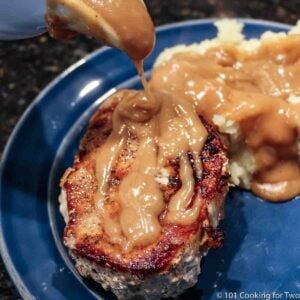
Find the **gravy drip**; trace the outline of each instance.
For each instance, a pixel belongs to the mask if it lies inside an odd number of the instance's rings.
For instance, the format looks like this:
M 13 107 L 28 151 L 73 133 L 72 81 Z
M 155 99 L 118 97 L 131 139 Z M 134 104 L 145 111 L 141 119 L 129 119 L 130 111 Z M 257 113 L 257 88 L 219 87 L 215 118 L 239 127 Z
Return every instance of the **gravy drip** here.
M 105 142 L 95 154 L 96 170 L 98 189 L 94 196 L 95 206 L 101 217 L 103 231 L 109 238 L 112 243 L 121 244 L 127 252 L 135 246 L 145 246 L 155 241 L 160 236 L 161 230 L 159 216 L 165 209 L 163 194 L 158 183 L 155 178 L 169 160 L 180 158 L 180 172 L 182 185 L 178 193 L 170 201 L 169 211 L 166 216 L 167 222 L 187 225 L 196 221 L 200 210 L 200 198 L 193 202 L 194 186 L 194 172 L 186 153 L 191 153 L 196 177 L 201 178 L 202 164 L 199 156 L 207 136 L 207 132 L 198 115 L 193 103 L 183 98 L 166 93 L 152 94 L 144 74 L 143 60 L 152 51 L 155 41 L 154 28 L 143 1 L 139 0 L 126 1 L 122 0 L 48 0 L 48 21 L 50 33 L 55 37 L 68 34 L 62 24 L 68 29 L 92 36 L 108 44 L 125 51 L 134 62 L 144 87 L 144 92 L 128 91 L 122 91 L 113 96 L 121 99 L 113 114 L 112 123 L 112 132 Z M 112 171 L 129 139 L 132 135 L 137 138 L 139 146 L 133 165 L 119 186 L 117 206 L 120 206 L 120 213 L 116 215 L 113 205 L 114 200 L 110 199 L 109 186 Z
M 95 155 L 96 159 L 96 171 L 98 182 L 98 191 L 95 195 L 95 203 L 103 221 L 103 229 L 112 242 L 120 243 L 127 252 L 135 246 L 144 246 L 152 243 L 160 236 L 161 228 L 159 216 L 165 209 L 166 205 L 159 184 L 155 179 L 159 172 L 169 161 L 176 158 L 180 158 L 180 173 L 182 185 L 177 194 L 171 198 L 166 218 L 167 222 L 186 225 L 195 222 L 199 214 L 201 202 L 197 194 L 198 199 L 192 203 L 192 197 L 194 193 L 194 173 L 187 152 L 191 153 L 195 164 L 200 164 L 195 172 L 197 176 L 201 177 L 201 163 L 199 156 L 207 136 L 207 132 L 191 103 L 174 98 L 167 94 L 151 95 L 150 100 L 143 91 L 120 91 L 112 97 L 122 97 L 113 114 L 113 130 L 110 136 Z M 134 136 L 138 141 L 138 148 L 133 164 L 128 173 L 121 181 L 118 192 L 118 200 L 121 207 L 120 216 L 111 216 L 107 207 L 109 203 L 109 189 L 108 185 L 112 170 L 117 162 L 121 152 L 130 136 Z
M 153 242 L 160 236 L 161 227 L 159 220 L 159 216 L 165 209 L 163 194 L 155 177 L 169 160 L 179 158 L 182 178 L 182 186 L 179 191 L 179 196 L 175 196 L 171 200 L 170 211 L 167 215 L 167 222 L 182 224 L 192 224 L 199 215 L 200 207 L 200 201 L 195 201 L 191 204 L 194 188 L 194 174 L 186 153 L 191 152 L 196 177 L 201 178 L 201 162 L 199 156 L 207 136 L 207 132 L 199 118 L 193 103 L 164 93 L 152 94 L 144 74 L 143 63 L 144 58 L 152 51 L 155 41 L 154 28 L 143 1 L 139 0 L 116 0 L 112 1 L 102 0 L 48 0 L 48 9 L 47 16 L 50 34 L 55 37 L 68 36 L 66 29 L 61 27 L 63 23 L 68 29 L 92 36 L 108 44 L 125 51 L 134 62 L 146 92 L 124 91 L 119 93 L 114 97 L 122 97 L 113 114 L 112 132 L 104 144 L 100 147 L 95 155 L 98 189 L 94 197 L 96 209 L 100 212 L 103 230 L 112 243 L 121 244 L 127 252 L 134 246 L 144 246 Z M 134 135 L 138 139 L 139 147 L 132 167 L 120 184 L 119 188 L 118 203 L 121 207 L 120 215 L 114 213 L 109 192 L 109 181 L 113 168 L 126 145 L 130 135 Z
M 166 217 L 167 221 L 185 226 L 191 224 L 190 220 L 196 220 L 199 215 L 202 202 L 197 200 L 190 208 L 190 205 L 193 200 L 195 189 L 195 183 L 193 177 L 193 170 L 190 164 L 188 159 L 187 154 L 183 154 L 180 158 L 180 177 L 182 182 L 182 186 L 173 197 L 168 207 L 168 213 Z
M 300 193 L 299 145 L 298 147 L 300 127 L 300 103 L 288 103 L 290 94 L 300 98 L 300 35 L 292 35 L 271 44 L 265 43 L 255 52 L 247 53 L 228 47 L 208 50 L 205 54 L 192 53 L 183 53 L 174 55 L 172 59 L 164 63 L 154 71 L 150 84 L 152 91 L 164 91 L 172 94 L 174 99 L 185 98 L 187 102 L 193 102 L 197 112 L 209 120 L 213 120 L 214 116 L 219 115 L 239 126 L 243 141 L 254 156 L 256 164 L 256 170 L 252 179 L 251 189 L 256 194 L 270 201 L 284 201 L 292 198 Z M 236 143 L 235 148 L 240 147 Z

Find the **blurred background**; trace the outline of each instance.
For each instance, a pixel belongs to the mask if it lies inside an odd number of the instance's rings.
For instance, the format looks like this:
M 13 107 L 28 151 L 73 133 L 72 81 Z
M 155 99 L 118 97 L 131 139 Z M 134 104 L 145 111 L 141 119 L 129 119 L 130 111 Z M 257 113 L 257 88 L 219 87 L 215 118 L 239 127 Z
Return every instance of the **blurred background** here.
M 51 39 L 47 33 L 38 37 L 14 41 L 0 41 L 0 119 L 1 123 L 0 130 L 0 156 L 1 158 L 6 141 L 23 112 L 44 87 L 59 74 L 68 67 L 89 53 L 99 48 L 101 44 L 95 40 L 82 37 L 63 42 Z M 245 1 L 233 0 L 145 0 L 146 4 L 156 26 L 191 19 L 197 19 L 219 17 L 240 17 L 271 20 L 291 24 L 295 24 L 300 17 L 300 0 L 251 0 Z M 0 300 L 11 300 L 20 299 L 9 278 L 0 259 Z

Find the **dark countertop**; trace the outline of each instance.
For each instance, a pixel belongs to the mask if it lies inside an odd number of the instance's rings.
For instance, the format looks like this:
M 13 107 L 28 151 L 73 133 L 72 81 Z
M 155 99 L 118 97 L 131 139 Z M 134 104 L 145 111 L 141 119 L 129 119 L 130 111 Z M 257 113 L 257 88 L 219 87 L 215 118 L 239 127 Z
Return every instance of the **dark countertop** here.
M 83 37 L 65 42 L 60 42 L 50 38 L 46 34 L 36 38 L 9 42 L 0 42 L 0 118 L 1 122 L 0 133 L 0 157 L 1 157 L 6 141 L 23 112 L 37 95 L 48 83 L 69 66 L 100 46 L 97 41 Z M 155 24 L 157 25 L 190 19 L 217 17 L 243 17 L 265 19 L 294 24 L 300 16 L 300 0 L 252 0 L 247 1 L 231 0 L 184 0 L 150 0 L 146 1 Z M 8 276 L 0 258 L 0 300 L 20 299 Z

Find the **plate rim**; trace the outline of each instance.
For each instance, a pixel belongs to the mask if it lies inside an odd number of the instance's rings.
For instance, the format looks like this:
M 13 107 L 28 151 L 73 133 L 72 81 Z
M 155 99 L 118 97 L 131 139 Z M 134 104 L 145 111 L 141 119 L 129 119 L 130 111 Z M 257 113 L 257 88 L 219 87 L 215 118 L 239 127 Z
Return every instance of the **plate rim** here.
M 93 51 L 70 66 L 48 83 L 33 100 L 23 113 L 11 133 L 7 141 L 2 154 L 0 165 L 0 204 L 3 200 L 1 196 L 2 194 L 3 173 L 4 165 L 6 165 L 7 157 L 10 151 L 11 146 L 20 129 L 22 128 L 23 124 L 28 117 L 30 113 L 42 100 L 47 93 L 52 89 L 62 80 L 79 67 L 96 56 L 111 50 L 111 47 L 104 46 Z M 209 24 L 219 20 L 226 19 L 241 21 L 244 24 L 249 24 L 279 27 L 284 30 L 288 30 L 292 28 L 293 25 L 291 25 L 279 22 L 260 19 L 242 18 L 206 18 L 202 19 L 188 20 L 171 23 L 159 26 L 155 28 L 156 33 L 171 29 L 193 25 Z M 2 214 L 0 211 L 0 253 L 5 268 L 10 278 L 23 300 L 32 299 L 32 295 L 29 291 L 15 267 L 13 260 L 10 255 L 5 242 L 2 224 Z

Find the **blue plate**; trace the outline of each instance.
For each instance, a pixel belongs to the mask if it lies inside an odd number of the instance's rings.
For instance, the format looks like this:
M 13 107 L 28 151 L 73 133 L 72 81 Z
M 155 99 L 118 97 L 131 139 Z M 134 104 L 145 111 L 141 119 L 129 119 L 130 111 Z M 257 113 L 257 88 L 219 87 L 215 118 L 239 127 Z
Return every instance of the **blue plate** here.
M 61 241 L 64 225 L 58 209 L 59 180 L 64 171 L 71 163 L 90 116 L 107 95 L 111 94 L 115 88 L 140 88 L 140 84 L 133 65 L 123 53 L 104 47 L 71 67 L 46 88 L 33 103 L 24 115 L 14 131 L 8 143 L 2 162 L 0 216 L 1 253 L 9 273 L 24 299 L 41 299 L 45 300 L 76 299 L 113 298 L 112 294 L 104 291 L 100 286 L 79 277 Z M 300 207 L 300 200 L 277 204 L 273 204 L 262 201 L 248 192 L 235 189 L 230 192 L 226 202 L 226 218 L 222 225 L 226 233 L 225 245 L 220 251 L 210 251 L 203 265 L 198 285 L 186 294 L 186 299 L 242 299 L 255 293 L 267 293 L 300 292 L 300 221 L 299 215 Z M 148 74 L 159 52 L 165 48 L 182 43 L 191 43 L 214 37 L 216 33 L 212 20 L 201 20 L 181 23 L 160 27 L 157 32 L 157 44 L 154 52 L 146 62 L 145 68 Z M 266 30 L 285 31 L 290 28 L 285 25 L 262 21 L 242 20 L 245 24 L 244 32 L 248 38 L 257 37 Z

